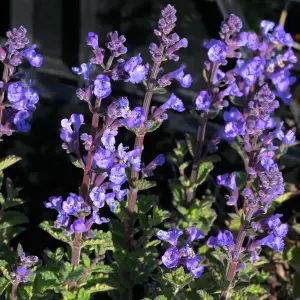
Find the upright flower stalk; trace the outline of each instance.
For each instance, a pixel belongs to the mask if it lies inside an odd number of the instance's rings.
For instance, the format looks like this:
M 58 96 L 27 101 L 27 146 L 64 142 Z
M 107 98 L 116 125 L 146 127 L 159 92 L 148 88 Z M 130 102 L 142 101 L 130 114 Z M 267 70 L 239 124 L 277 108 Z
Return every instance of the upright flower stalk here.
M 153 131 L 152 127 L 158 126 L 155 123 L 159 124 L 168 117 L 167 116 L 164 110 L 171 108 L 178 111 L 183 111 L 184 109 L 181 100 L 174 95 L 164 104 L 158 108 L 153 108 L 151 112 L 152 114 L 150 118 L 149 117 L 150 108 L 152 97 L 156 89 L 160 89 L 170 85 L 173 79 L 177 80 L 182 87 L 185 88 L 191 87 L 192 79 L 190 74 L 185 75 L 183 71 L 185 67 L 183 66 L 172 72 L 164 74 L 157 80 L 158 74 L 162 71 L 161 66 L 162 62 L 168 60 L 179 61 L 179 56 L 175 52 L 182 48 L 186 48 L 188 43 L 185 38 L 181 39 L 177 34 L 172 32 L 176 24 L 176 11 L 174 7 L 169 5 L 163 9 L 158 24 L 158 29 L 153 30 L 159 41 L 159 46 L 152 42 L 149 47 L 150 52 L 153 62 L 150 74 L 145 84 L 146 88 L 146 91 L 143 103 L 143 109 L 145 118 L 143 123 L 136 132 L 135 147 L 140 149 L 139 155 L 141 158 L 143 147 L 144 139 L 147 132 Z M 125 244 L 127 249 L 130 250 L 133 237 L 133 226 L 134 221 L 132 217 L 137 199 L 138 191 L 134 186 L 131 185 L 128 203 L 128 213 L 129 217 L 125 229 Z M 131 182 L 136 182 L 139 178 L 139 172 L 133 170 L 131 174 Z
M 210 146 L 212 150 L 216 150 L 218 142 L 223 139 L 231 143 L 235 141 L 241 149 L 245 162 L 247 177 L 242 194 L 244 200 L 241 212 L 238 208 L 239 191 L 235 181 L 236 173 L 219 175 L 216 180 L 218 184 L 226 187 L 230 193 L 226 197 L 228 205 L 234 207 L 236 212 L 241 218 L 241 223 L 236 239 L 229 231 L 221 232 L 215 237 L 210 237 L 207 243 L 208 247 L 212 248 L 221 247 L 228 257 L 227 287 L 222 293 L 222 298 L 226 299 L 233 283 L 236 273 L 244 267 L 246 263 L 258 261 L 261 246 L 267 246 L 277 251 L 282 251 L 284 247 L 283 239 L 287 233 L 287 225 L 281 223 L 279 214 L 268 217 L 263 217 L 274 200 L 284 193 L 283 176 L 274 160 L 280 143 L 287 145 L 294 144 L 295 136 L 292 131 L 284 132 L 283 123 L 277 124 L 271 115 L 279 106 L 279 101 L 275 99 L 277 95 L 281 100 L 289 105 L 291 97 L 289 86 L 296 81 L 289 72 L 296 60 L 292 50 L 293 41 L 290 35 L 286 33 L 281 25 L 275 26 L 274 22 L 262 21 L 261 26 L 262 32 L 260 36 L 249 32 L 239 32 L 241 28 L 241 21 L 235 16 L 231 15 L 222 25 L 220 34 L 227 47 L 227 53 L 233 53 L 230 49 L 244 46 L 253 51 L 253 57 L 247 60 L 242 58 L 241 53 L 234 52 L 238 59 L 235 68 L 222 75 L 223 81 L 230 80 L 231 91 L 239 97 L 244 96 L 241 101 L 242 111 L 235 107 L 231 108 L 223 114 L 226 125 Z M 219 48 L 217 52 L 219 57 L 221 44 L 214 41 L 213 46 L 217 44 Z M 228 87 L 219 92 L 228 95 Z M 277 51 L 276 47 L 279 43 L 284 50 Z M 240 29 L 232 34 L 234 27 Z M 261 239 L 258 234 L 265 234 Z M 251 234 L 250 229 L 256 233 Z M 250 256 L 248 260 L 246 254 Z

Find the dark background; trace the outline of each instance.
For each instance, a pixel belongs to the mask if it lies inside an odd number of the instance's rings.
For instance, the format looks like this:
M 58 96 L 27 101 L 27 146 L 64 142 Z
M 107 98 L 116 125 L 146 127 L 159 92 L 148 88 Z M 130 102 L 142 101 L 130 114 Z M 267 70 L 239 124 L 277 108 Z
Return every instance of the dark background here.
M 44 220 L 55 219 L 56 213 L 45 208 L 43 204 L 49 196 L 58 195 L 65 197 L 71 192 L 76 193 L 82 178 L 82 172 L 71 164 L 65 152 L 61 147 L 59 135 L 60 121 L 74 113 L 84 113 L 88 125 L 90 117 L 86 105 L 76 98 L 75 89 L 80 86 L 80 79 L 71 72 L 70 68 L 88 60 L 92 53 L 90 47 L 85 46 L 88 31 L 95 31 L 99 36 L 100 43 L 104 43 L 108 32 L 116 30 L 127 36 L 128 57 L 140 52 L 145 61 L 150 61 L 147 49 L 150 42 L 155 40 L 153 33 L 162 7 L 169 3 L 175 6 L 178 11 L 178 25 L 176 30 L 180 36 L 188 38 L 190 46 L 180 52 L 181 63 L 187 65 L 187 71 L 193 75 L 193 84 L 190 90 L 184 90 L 178 86 L 172 86 L 172 91 L 182 98 L 187 108 L 192 106 L 192 101 L 203 86 L 202 77 L 202 68 L 206 55 L 202 45 L 203 40 L 217 36 L 221 21 L 231 13 L 238 14 L 244 20 L 244 29 L 257 30 L 261 19 L 269 19 L 277 22 L 286 1 L 235 1 L 175 0 L 171 1 L 155 0 L 47 0 L 1 0 L 0 37 L 4 42 L 6 30 L 23 25 L 27 28 L 31 42 L 38 45 L 39 52 L 44 55 L 44 65 L 38 69 L 28 68 L 29 77 L 33 78 L 34 86 L 40 93 L 40 101 L 32 121 L 32 130 L 26 134 L 15 134 L 11 137 L 6 137 L 1 146 L 1 157 L 8 154 L 16 154 L 24 159 L 5 172 L 17 186 L 22 187 L 21 197 L 28 202 L 22 207 L 30 220 L 26 230 L 12 242 L 15 246 L 20 241 L 26 252 L 38 255 L 47 247 L 54 248 L 59 244 L 39 228 L 38 224 Z M 175 140 L 182 138 L 186 132 L 195 134 L 197 125 L 187 112 L 180 114 L 170 114 L 169 119 L 159 130 L 147 136 L 145 143 L 144 162 L 150 162 L 157 154 L 171 152 L 175 145 Z M 116 83 L 111 98 L 105 100 L 104 106 L 119 96 L 127 96 L 133 105 L 141 104 L 144 93 L 140 86 Z M 155 174 L 159 185 L 155 188 L 160 196 L 162 206 L 169 207 L 171 199 L 167 186 L 167 178 L 174 176 L 174 171 L 168 163 Z M 218 171 L 230 171 L 243 167 L 237 155 L 231 153 L 227 145 L 221 145 L 222 163 L 217 165 Z M 300 4 L 292 3 L 290 7 L 287 22 L 287 30 L 294 35 L 300 32 L 297 27 L 297 17 L 300 10 Z M 290 172 L 286 172 L 285 176 L 294 182 L 299 174 L 300 157 L 296 149 L 287 160 L 290 165 Z M 292 109 L 286 108 L 281 111 L 283 116 L 292 119 L 298 116 L 297 104 Z M 120 137 L 128 145 L 132 145 L 133 134 L 121 130 Z M 209 134 L 215 131 L 221 121 L 218 119 L 208 125 Z M 154 98 L 156 104 L 165 100 L 166 95 L 160 95 Z M 285 208 L 290 212 L 297 206 Z M 173 62 L 171 68 L 176 69 Z

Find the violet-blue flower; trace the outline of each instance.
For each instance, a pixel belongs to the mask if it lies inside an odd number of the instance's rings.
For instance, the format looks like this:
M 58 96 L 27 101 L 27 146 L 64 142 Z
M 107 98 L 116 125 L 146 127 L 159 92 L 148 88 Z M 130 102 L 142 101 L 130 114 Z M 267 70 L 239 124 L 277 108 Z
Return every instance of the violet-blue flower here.
M 35 67 L 39 67 L 41 66 L 43 62 L 43 58 L 42 55 L 36 53 L 35 48 L 36 50 L 37 45 L 35 44 L 29 48 L 22 51 L 21 52 L 22 55 L 27 58 L 27 59 L 31 65 Z
M 157 232 L 157 236 L 160 240 L 164 240 L 168 242 L 173 246 L 175 247 L 177 245 L 177 241 L 179 237 L 183 234 L 183 232 L 182 230 L 178 230 L 174 228 L 170 228 L 168 231 L 168 232 L 161 230 Z
M 242 117 L 242 115 L 240 111 L 235 107 L 231 107 L 229 111 L 224 111 L 223 116 L 224 120 L 226 123 L 233 122 L 240 120 Z
M 198 278 L 202 275 L 204 271 L 204 267 L 200 265 L 199 259 L 191 258 L 193 259 L 187 259 L 186 262 L 186 266 L 187 268 L 193 276 L 194 278 Z
M 187 234 L 188 232 L 189 236 L 187 240 L 187 242 L 189 245 L 192 241 L 201 239 L 205 237 L 205 235 L 199 230 L 194 226 L 191 227 L 187 229 Z
M 122 185 L 126 180 L 125 170 L 127 166 L 126 164 L 115 164 L 111 169 L 109 179 L 112 182 L 116 184 Z
M 30 130 L 31 126 L 27 121 L 31 119 L 31 113 L 25 110 L 20 110 L 22 111 L 17 112 L 15 116 L 14 115 L 13 123 L 15 124 L 17 131 L 23 132 L 27 132 Z
M 99 147 L 95 153 L 94 155 L 94 159 L 97 166 L 101 169 L 106 170 L 110 168 L 111 168 L 114 163 L 114 160 L 111 154 L 111 152 L 101 147 Z
M 227 53 L 227 47 L 225 43 L 219 40 L 218 40 L 213 39 L 208 42 L 205 42 L 204 45 L 208 50 L 208 56 L 210 61 L 213 62 L 224 64 L 226 64 L 226 60 L 225 60 Z
M 124 120 L 124 124 L 129 128 L 137 128 L 141 126 L 144 122 L 146 117 L 145 114 L 143 107 L 136 107 L 131 111 L 129 112 L 127 117 Z
M 211 101 L 210 102 L 210 97 L 207 91 L 201 91 L 195 101 L 196 106 L 196 110 L 198 110 L 205 111 L 209 109 Z
M 168 100 L 161 106 L 165 109 L 170 109 L 170 108 L 176 111 L 181 112 L 185 110 L 182 100 L 178 98 L 178 97 L 174 95 L 176 94 L 172 94 Z
M 222 185 L 231 189 L 231 190 L 235 190 L 237 189 L 236 182 L 236 172 L 234 172 L 230 174 L 227 173 L 222 175 L 218 175 L 217 178 L 217 183 L 218 185 Z
M 129 77 L 124 81 L 128 82 L 128 81 L 135 84 L 135 83 L 139 83 L 144 80 L 146 79 L 146 75 L 148 74 L 148 68 L 144 65 L 141 64 L 143 60 L 142 59 L 139 53 L 137 56 L 133 57 L 128 61 L 124 63 L 124 69 L 129 75 Z
M 71 230 L 76 233 L 81 233 L 86 231 L 86 227 L 84 219 L 80 218 L 76 220 L 75 220 L 71 226 Z
M 179 254 L 177 249 L 175 248 L 169 248 L 164 254 L 162 257 L 162 262 L 166 267 L 170 269 L 175 267 L 178 263 L 179 259 Z
M 101 74 L 97 76 L 95 81 L 94 82 L 94 87 L 93 92 L 96 97 L 103 99 L 107 97 L 111 94 L 111 85 L 109 77 L 108 77 L 105 75 Z
M 126 39 L 124 35 L 121 35 L 119 36 L 117 31 L 115 31 L 108 34 L 109 43 L 108 41 L 107 45 L 108 49 L 110 50 L 113 57 L 118 57 L 121 55 L 126 54 L 127 50 L 127 49 L 123 44 L 125 43 Z
M 62 210 L 66 213 L 70 215 L 77 215 L 77 214 L 81 208 L 82 202 L 83 204 L 83 199 L 79 196 L 73 193 L 70 193 L 66 200 L 62 203 Z
M 90 198 L 92 201 L 94 206 L 98 208 L 102 208 L 105 204 L 105 199 L 106 195 L 105 194 L 105 190 L 101 187 L 94 187 L 89 194 Z

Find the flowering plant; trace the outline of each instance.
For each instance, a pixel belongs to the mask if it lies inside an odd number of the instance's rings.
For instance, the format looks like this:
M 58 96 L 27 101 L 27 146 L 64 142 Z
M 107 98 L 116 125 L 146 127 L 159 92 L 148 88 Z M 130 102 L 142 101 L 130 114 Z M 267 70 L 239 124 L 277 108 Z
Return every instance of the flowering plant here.
M 86 104 L 90 112 L 90 118 L 80 114 L 73 114 L 61 121 L 60 135 L 62 147 L 74 165 L 82 171 L 82 182 L 78 191 L 72 191 L 66 196 L 50 196 L 43 204 L 55 213 L 55 221 L 44 221 L 39 226 L 64 245 L 53 251 L 46 249 L 43 258 L 27 256 L 19 244 L 17 261 L 11 254 L 9 241 L 22 229 L 14 226 L 27 222 L 25 215 L 7 208 L 22 204 L 10 180 L 6 180 L 6 199 L 1 195 L 1 208 L 0 231 L 2 239 L 0 269 L 3 276 L 0 280 L 0 292 L 13 299 L 90 299 L 97 293 L 106 292 L 112 299 L 133 299 L 136 289 L 143 286 L 141 299 L 229 299 L 273 297 L 276 292 L 273 281 L 267 285 L 270 275 L 258 268 L 271 261 L 274 252 L 283 252 L 289 225 L 281 223 L 282 214 L 275 212 L 276 205 L 294 196 L 296 191 L 288 191 L 277 161 L 296 141 L 295 132 L 284 128 L 284 122 L 277 122 L 274 112 L 281 104 L 291 104 L 290 86 L 296 81 L 289 71 L 297 61 L 292 49 L 294 39 L 280 26 L 268 21 L 262 21 L 260 34 L 242 31 L 242 20 L 233 14 L 221 24 L 220 38 L 204 42 L 208 57 L 203 74 L 208 86 L 195 97 L 191 114 L 199 123 L 197 136 L 187 135 L 185 141 L 178 141 L 173 154 L 168 156 L 170 164 L 177 167 L 175 177 L 168 180 L 173 197 L 174 210 L 168 211 L 162 209 L 157 195 L 150 194 L 149 190 L 156 186 L 154 179 L 156 169 L 166 163 L 165 155 L 160 154 L 147 162 L 143 156 L 145 138 L 163 124 L 171 110 L 182 114 L 186 109 L 184 102 L 173 93 L 159 107 L 151 106 L 154 94 L 167 94 L 166 88 L 176 81 L 184 90 L 192 85 L 192 76 L 186 73 L 184 64 L 169 73 L 163 69 L 166 60 L 176 64 L 179 60 L 179 50 L 188 46 L 187 38 L 180 38 L 175 29 L 177 19 L 175 7 L 168 5 L 162 11 L 155 34 L 159 42 L 149 45 L 151 61 L 146 64 L 139 53 L 128 59 L 125 36 L 115 31 L 108 34 L 106 46 L 99 46 L 98 35 L 92 31 L 88 33 L 87 44 L 94 51 L 91 60 L 71 69 L 76 74 L 83 77 L 84 86 L 76 90 L 77 97 Z M 22 81 L 26 76 L 16 71 L 24 56 L 33 67 L 41 67 L 43 57 L 35 51 L 36 45 L 23 49 L 28 42 L 25 29 L 21 27 L 7 33 L 8 40 L 0 50 L 0 54 L 4 67 L 0 98 L 0 135 L 11 135 L 14 131 L 25 132 L 30 130 L 29 121 L 38 101 L 38 93 Z M 213 169 L 221 159 L 222 152 L 217 148 L 227 142 L 242 158 L 244 169 L 215 174 Z M 116 81 L 143 85 L 145 89 L 143 106 L 133 106 L 127 97 L 113 98 L 113 88 Z M 210 137 L 206 131 L 210 121 L 222 114 L 225 123 Z M 119 138 L 122 130 L 130 131 L 135 139 L 134 146 L 128 146 Z M 0 162 L 1 171 L 17 161 L 19 157 L 9 156 Z M 298 247 L 288 247 L 289 261 L 295 259 Z M 218 207 L 222 207 L 223 215 L 215 213 Z M 205 180 L 208 185 L 208 190 L 202 190 Z M 298 271 L 295 262 L 291 262 L 292 267 Z M 223 196 L 223 187 L 229 192 Z M 160 229 L 163 223 L 167 230 Z

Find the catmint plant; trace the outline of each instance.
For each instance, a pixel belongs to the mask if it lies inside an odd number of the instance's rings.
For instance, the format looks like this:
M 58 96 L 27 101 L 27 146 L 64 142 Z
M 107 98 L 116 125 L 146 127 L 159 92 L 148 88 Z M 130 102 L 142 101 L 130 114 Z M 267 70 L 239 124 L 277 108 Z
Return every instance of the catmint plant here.
M 266 271 L 255 272 L 255 267 L 269 262 L 274 265 L 275 252 L 281 257 L 286 269 L 286 258 L 297 272 L 298 264 L 294 255 L 299 244 L 285 240 L 290 228 L 282 222 L 283 215 L 275 210 L 281 202 L 296 194 L 295 189 L 285 183 L 278 160 L 297 142 L 294 130 L 285 130 L 285 123 L 278 120 L 275 114 L 281 103 L 289 105 L 291 101 L 290 86 L 296 81 L 289 71 L 297 61 L 293 49 L 293 38 L 280 26 L 268 21 L 262 21 L 259 34 L 242 31 L 242 21 L 238 16 L 230 15 L 221 25 L 219 38 L 203 42 L 208 58 L 204 65 L 203 75 L 207 86 L 195 96 L 191 115 L 199 122 L 197 136 L 186 134 L 186 141 L 177 141 L 173 155 L 156 154 L 147 161 L 143 156 L 145 136 L 158 129 L 167 118 L 169 110 L 187 114 L 184 101 L 172 92 L 159 107 L 153 106 L 152 99 L 156 93 L 163 95 L 167 93 L 167 87 L 176 82 L 184 89 L 192 85 L 192 76 L 186 73 L 186 66 L 179 64 L 179 50 L 188 46 L 187 38 L 180 38 L 175 29 L 177 19 L 175 7 L 168 5 L 162 10 L 154 33 L 158 41 L 149 45 L 149 61 L 126 47 L 126 37 L 116 31 L 108 33 L 105 45 L 99 45 L 98 35 L 92 31 L 87 34 L 87 45 L 91 51 L 91 60 L 71 69 L 74 73 L 83 78 L 83 85 L 75 91 L 78 99 L 87 105 L 88 116 L 75 112 L 61 120 L 60 129 L 61 148 L 74 166 L 82 171 L 80 188 L 61 195 L 50 195 L 44 204 L 49 213 L 53 212 L 56 221 L 44 221 L 38 226 L 63 244 L 55 249 L 45 249 L 41 256 L 27 256 L 19 244 L 16 260 L 10 246 L 10 240 L 24 229 L 18 225 L 28 222 L 26 216 L 10 208 L 24 203 L 8 178 L 0 198 L 0 257 L 0 291 L 8 299 L 54 299 L 87 300 L 104 291 L 113 299 L 132 299 L 140 296 L 144 299 L 250 299 L 275 297 L 277 284 L 275 276 Z M 36 45 L 29 47 L 25 27 L 7 32 L 7 41 L 0 49 L 0 58 L 3 64 L 3 78 L 0 84 L 0 135 L 30 131 L 30 119 L 38 101 L 38 94 L 17 68 L 24 60 L 34 67 L 41 67 L 43 57 L 35 51 Z M 168 181 L 173 198 L 171 211 L 159 208 L 159 195 L 151 195 L 156 169 L 166 163 L 171 166 L 174 176 Z M 114 97 L 114 87 L 116 80 L 128 84 L 140 84 L 145 90 L 142 106 L 134 106 L 126 96 Z M 225 171 L 215 171 L 221 158 L 219 147 L 221 143 L 230 145 L 241 157 L 245 167 L 243 171 L 226 166 Z M 207 134 L 207 125 L 220 114 L 222 123 L 212 136 Z M 0 161 L 0 175 L 2 183 L 3 170 L 21 158 L 10 156 Z M 135 138 L 134 145 L 122 139 L 121 133 L 125 129 Z M 171 72 L 163 69 L 166 61 L 171 62 Z M 289 278 L 297 279 L 297 273 L 289 272 Z M 280 254 L 286 245 L 286 253 Z

